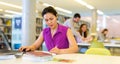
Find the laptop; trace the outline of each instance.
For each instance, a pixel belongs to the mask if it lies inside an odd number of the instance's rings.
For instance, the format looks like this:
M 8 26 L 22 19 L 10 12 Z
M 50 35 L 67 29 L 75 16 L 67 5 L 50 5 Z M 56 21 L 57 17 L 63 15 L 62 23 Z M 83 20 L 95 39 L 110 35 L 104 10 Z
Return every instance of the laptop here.
M 0 32 L 0 55 L 10 54 L 14 54 L 13 55 L 17 53 L 19 52 L 17 51 L 13 51 L 11 47 L 11 43 L 8 42 L 8 38 L 7 37 L 1 29 Z

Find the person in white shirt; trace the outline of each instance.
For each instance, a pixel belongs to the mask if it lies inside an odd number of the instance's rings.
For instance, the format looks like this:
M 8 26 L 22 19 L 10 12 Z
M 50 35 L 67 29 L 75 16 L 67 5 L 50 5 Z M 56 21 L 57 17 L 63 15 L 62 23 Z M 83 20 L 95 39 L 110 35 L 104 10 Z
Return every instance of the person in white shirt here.
M 75 13 L 73 17 L 74 18 L 71 18 L 65 21 L 64 24 L 65 26 L 69 27 L 72 31 L 73 35 L 74 35 L 76 40 L 78 43 L 81 42 L 81 38 L 79 32 L 78 32 L 80 24 L 79 23 L 79 22 L 81 18 L 80 14 L 79 13 Z

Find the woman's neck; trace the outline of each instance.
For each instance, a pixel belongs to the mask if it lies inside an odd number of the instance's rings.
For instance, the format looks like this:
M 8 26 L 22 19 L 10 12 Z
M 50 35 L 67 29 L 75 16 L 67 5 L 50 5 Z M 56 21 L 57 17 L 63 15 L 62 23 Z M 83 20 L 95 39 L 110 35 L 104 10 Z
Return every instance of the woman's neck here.
M 51 31 L 56 31 L 58 27 L 58 23 L 54 28 L 51 28 Z
M 51 29 L 51 31 L 52 37 L 53 37 L 57 30 L 58 26 L 58 24 L 54 27 L 56 28 Z

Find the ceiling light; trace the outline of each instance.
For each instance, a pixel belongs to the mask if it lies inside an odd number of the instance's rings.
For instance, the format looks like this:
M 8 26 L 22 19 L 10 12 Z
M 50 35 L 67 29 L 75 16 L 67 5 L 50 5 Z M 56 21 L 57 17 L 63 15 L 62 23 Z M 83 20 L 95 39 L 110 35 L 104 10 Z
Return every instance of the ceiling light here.
M 54 6 L 46 3 L 43 3 L 44 6 Z
M 56 7 L 52 5 L 45 3 L 42 4 L 45 6 L 51 6 L 55 8 L 57 10 L 70 14 L 72 14 L 72 12 L 68 10 L 58 7 Z
M 101 15 L 105 14 L 102 12 L 103 11 L 97 10 L 97 13 Z
M 14 14 L 21 15 L 22 15 L 22 13 L 9 10 L 5 10 L 5 12 Z
M 86 5 L 86 7 L 90 9 L 94 9 L 94 7 L 90 5 Z
M 8 14 L 4 14 L 5 17 L 13 17 L 13 15 Z
M 71 14 L 72 14 L 72 12 L 68 10 L 62 9 L 64 8 L 56 7 L 55 8 L 55 9 L 66 13 Z
M 20 9 L 22 9 L 22 7 L 20 6 L 14 5 L 9 3 L 3 2 L 0 1 L 0 4 L 12 7 Z
M 94 9 L 94 7 L 81 0 L 74 0 L 76 1 L 82 5 L 85 6 L 90 9 Z
M 83 6 L 87 5 L 87 3 L 81 0 L 74 0 L 76 1 L 82 5 L 85 5 Z

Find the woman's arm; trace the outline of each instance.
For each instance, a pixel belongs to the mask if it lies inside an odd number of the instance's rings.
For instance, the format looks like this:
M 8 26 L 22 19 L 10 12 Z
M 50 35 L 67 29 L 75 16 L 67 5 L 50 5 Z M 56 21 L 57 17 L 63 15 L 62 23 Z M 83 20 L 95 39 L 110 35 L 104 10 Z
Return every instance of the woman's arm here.
M 78 52 L 78 46 L 74 37 L 71 30 L 69 28 L 67 31 L 67 36 L 69 43 L 69 48 L 65 49 L 60 49 L 60 54 L 63 53 L 73 53 Z
M 43 41 L 43 31 L 42 31 L 39 36 L 38 39 L 30 46 L 34 46 L 35 48 L 36 49 L 40 47 L 42 45 Z
M 31 51 L 29 50 L 33 51 L 40 47 L 42 45 L 43 39 L 43 32 L 41 32 L 38 38 L 32 45 L 28 46 L 23 46 L 19 48 L 19 51 L 23 51 L 25 48 L 26 50 L 25 51 Z

